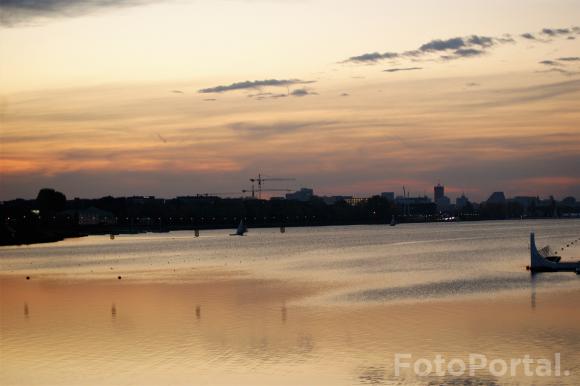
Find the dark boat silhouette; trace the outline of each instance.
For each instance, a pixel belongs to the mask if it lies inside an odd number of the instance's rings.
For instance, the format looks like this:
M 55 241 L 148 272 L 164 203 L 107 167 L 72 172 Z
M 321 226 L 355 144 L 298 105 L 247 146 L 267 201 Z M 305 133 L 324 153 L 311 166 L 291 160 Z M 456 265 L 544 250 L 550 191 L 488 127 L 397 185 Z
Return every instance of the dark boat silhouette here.
M 558 256 L 550 256 L 550 249 L 545 247 L 540 250 L 537 249 L 535 242 L 535 235 L 533 231 L 530 235 L 530 246 L 531 264 L 527 267 L 532 273 L 543 272 L 575 272 L 576 274 L 580 274 L 580 261 L 576 262 L 560 262 L 561 258 Z
M 244 236 L 244 234 L 248 231 L 246 226 L 244 223 L 243 218 L 240 222 L 236 231 L 237 232 L 229 235 L 232 236 Z

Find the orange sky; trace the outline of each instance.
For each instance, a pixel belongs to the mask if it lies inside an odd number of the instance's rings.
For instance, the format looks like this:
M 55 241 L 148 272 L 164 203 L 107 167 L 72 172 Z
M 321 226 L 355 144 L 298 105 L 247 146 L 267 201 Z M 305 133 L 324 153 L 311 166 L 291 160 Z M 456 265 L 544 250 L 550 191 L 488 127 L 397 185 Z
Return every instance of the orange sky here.
M 293 3 L 278 1 L 144 1 L 139 5 L 75 4 L 52 0 L 42 10 L 19 0 L 3 6 L 0 31 L 1 131 L 1 172 L 0 199 L 35 196 L 41 187 L 54 187 L 69 196 L 94 197 L 106 195 L 154 195 L 168 197 L 208 192 L 231 192 L 249 188 L 248 179 L 258 174 L 295 177 L 297 182 L 277 187 L 313 187 L 318 194 L 372 194 L 384 191 L 401 191 L 404 183 L 412 193 L 428 194 L 438 181 L 446 185 L 452 197 L 463 191 L 475 199 L 484 199 L 494 190 L 504 190 L 507 194 L 580 195 L 580 54 L 579 1 L 531 1 L 525 6 L 492 0 L 483 11 L 471 3 L 447 0 L 437 3 L 416 0 L 397 6 L 378 1 L 358 2 L 313 0 Z

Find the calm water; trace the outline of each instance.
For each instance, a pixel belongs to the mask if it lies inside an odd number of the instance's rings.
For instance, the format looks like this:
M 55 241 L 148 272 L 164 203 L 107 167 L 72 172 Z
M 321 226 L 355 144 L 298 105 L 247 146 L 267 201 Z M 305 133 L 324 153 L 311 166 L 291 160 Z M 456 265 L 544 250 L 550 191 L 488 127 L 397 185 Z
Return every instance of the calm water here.
M 566 259 L 580 259 L 579 243 L 569 244 L 580 237 L 580 221 L 530 221 L 311 228 L 288 228 L 284 235 L 276 229 L 251 229 L 247 237 L 229 237 L 227 231 L 203 231 L 198 239 L 190 232 L 118 236 L 114 240 L 101 236 L 33 246 L 0 248 L 1 321 L 0 384 L 78 384 L 289 385 L 434 385 L 439 384 L 580 385 L 580 277 L 570 273 L 542 274 L 532 279 L 525 269 L 529 259 L 528 233 L 535 230 L 539 245 L 549 244 Z M 528 354 L 536 358 L 553 358 L 554 353 L 561 353 L 562 367 L 572 375 L 563 377 L 497 377 L 481 369 L 474 376 L 418 377 L 408 371 L 397 377 L 393 369 L 396 352 L 431 359 L 439 353 L 449 360 L 474 353 L 507 360 Z

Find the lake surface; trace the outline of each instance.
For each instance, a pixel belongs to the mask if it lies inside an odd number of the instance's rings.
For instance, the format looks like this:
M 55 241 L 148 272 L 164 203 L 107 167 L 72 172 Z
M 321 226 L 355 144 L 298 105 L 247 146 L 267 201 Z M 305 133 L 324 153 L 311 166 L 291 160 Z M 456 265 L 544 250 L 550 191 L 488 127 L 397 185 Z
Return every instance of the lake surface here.
M 401 224 L 395 227 L 370 226 L 287 228 L 284 235 L 276 229 L 251 229 L 247 237 L 230 237 L 225 230 L 202 231 L 198 239 L 190 232 L 109 236 L 94 236 L 41 245 L 0 248 L 0 304 L 1 308 L 0 385 L 160 385 L 353 385 L 374 384 L 397 385 L 579 385 L 580 375 L 580 276 L 568 272 L 531 276 L 524 268 L 529 262 L 529 232 L 536 232 L 538 246 L 549 244 L 565 259 L 580 260 L 580 231 L 580 220 L 533 220 L 466 223 Z M 406 352 L 416 358 L 468 359 L 470 354 L 482 354 L 490 359 L 551 358 L 560 353 L 562 369 L 570 375 L 539 377 L 522 374 L 497 376 L 482 368 L 472 375 L 420 376 L 409 370 L 395 376 L 394 356 Z

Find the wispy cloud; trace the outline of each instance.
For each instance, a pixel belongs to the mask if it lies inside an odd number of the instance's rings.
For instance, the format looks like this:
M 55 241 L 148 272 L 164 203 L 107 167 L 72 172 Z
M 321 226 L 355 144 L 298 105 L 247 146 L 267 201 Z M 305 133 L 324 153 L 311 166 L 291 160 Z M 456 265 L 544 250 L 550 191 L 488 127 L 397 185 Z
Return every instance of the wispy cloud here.
M 552 60 L 544 60 L 539 62 L 539 64 L 542 64 L 548 66 L 560 66 L 561 64 L 556 61 Z
M 291 92 L 290 95 L 297 97 L 302 97 L 310 95 L 317 95 L 319 94 L 315 92 L 306 88 L 299 88 L 301 89 L 296 89 Z
M 538 63 L 551 68 L 549 70 L 545 70 L 535 71 L 538 73 L 559 73 L 566 76 L 575 76 L 580 73 L 569 68 L 575 62 L 580 61 L 580 57 L 562 57 L 554 60 L 543 60 Z
M 580 72 L 576 71 L 572 71 L 557 67 L 556 67 L 545 70 L 539 70 L 535 72 L 538 73 L 558 73 L 562 75 L 570 77 L 572 76 L 576 76 L 580 74 Z
M 580 93 L 580 80 L 570 80 L 568 81 L 541 84 L 533 86 L 498 90 L 492 101 L 469 105 L 473 107 L 501 107 L 529 103 L 559 97 L 564 95 Z M 546 71 L 559 71 L 562 69 L 554 68 Z
M 521 37 L 528 40 L 537 40 L 536 36 L 535 36 L 531 33 L 524 33 L 519 36 Z
M 454 37 L 446 39 L 434 39 L 420 45 L 417 49 L 401 52 L 395 52 L 389 51 L 382 53 L 378 52 L 367 53 L 350 57 L 340 63 L 370 64 L 374 64 L 382 61 L 411 60 L 417 61 L 425 58 L 430 59 L 434 57 L 446 61 L 464 58 L 477 57 L 485 54 L 491 49 L 502 44 L 516 43 L 517 41 L 511 34 L 505 34 L 500 36 L 495 36 L 473 35 L 461 37 Z M 549 42 L 555 38 L 560 37 L 574 37 L 573 35 L 580 34 L 580 27 L 572 27 L 568 28 L 545 28 L 537 33 L 524 33 L 519 35 L 520 38 L 530 41 Z
M 387 59 L 394 59 L 399 57 L 400 55 L 396 53 L 388 52 L 383 53 L 376 52 L 372 53 L 369 53 L 351 57 L 342 62 L 345 63 L 349 62 L 356 63 L 373 63 L 381 61 Z
M 580 32 L 580 28 L 578 27 L 574 27 L 570 28 L 546 28 L 542 29 L 541 34 L 552 37 L 564 35 L 569 35 L 573 33 L 578 33 Z
M 296 79 L 278 80 L 280 79 L 270 79 L 266 80 L 247 81 L 238 82 L 227 85 L 221 85 L 213 87 L 201 89 L 197 92 L 202 93 L 221 93 L 231 91 L 241 90 L 256 89 L 260 89 L 266 87 L 287 87 L 293 85 L 299 85 L 306 84 L 315 83 L 315 81 L 307 81 Z
M 474 35 L 463 37 L 456 37 L 448 39 L 435 39 L 421 45 L 418 49 L 399 53 L 393 52 L 378 53 L 380 52 L 368 53 L 351 57 L 341 63 L 363 63 L 372 64 L 384 60 L 405 59 L 417 59 L 429 55 L 441 55 L 443 59 L 447 60 L 482 55 L 487 49 L 499 44 L 513 42 L 512 36 L 507 35 L 500 37 L 495 37 Z
M 408 67 L 404 68 L 393 68 L 382 70 L 385 72 L 391 73 L 403 71 L 408 71 L 421 70 L 424 68 L 420 67 Z
M 0 25 L 6 27 L 12 27 L 17 25 L 24 24 L 41 19 L 65 17 L 74 17 L 96 12 L 103 9 L 110 9 L 142 5 L 152 3 L 164 1 L 165 0 L 85 0 L 81 1 L 69 0 L 2 0 L 0 3 Z
M 456 56 L 451 58 L 470 57 L 479 56 L 485 54 L 485 51 L 478 49 L 471 48 L 467 48 L 465 49 L 459 49 L 454 51 L 454 56 Z
M 576 38 L 572 35 L 580 34 L 580 27 L 575 26 L 568 28 L 544 28 L 540 31 L 536 33 L 524 33 L 520 35 L 520 37 L 529 40 L 541 42 L 550 42 L 551 38 L 562 37 L 566 37 L 571 40 Z
M 463 38 L 459 37 L 443 40 L 433 40 L 420 46 L 419 50 L 425 52 L 430 52 L 454 50 L 463 49 L 469 47 L 475 47 L 475 46 L 487 48 L 497 44 L 498 40 L 492 37 L 472 35 L 472 36 Z
M 248 122 L 238 122 L 230 124 L 229 128 L 236 134 L 242 135 L 244 137 L 259 138 L 263 139 L 275 136 L 288 135 L 308 130 L 326 129 L 338 123 L 334 121 L 287 121 L 285 122 L 276 122 L 268 124 L 264 124 Z
M 255 94 L 251 94 L 247 95 L 248 98 L 252 98 L 256 100 L 275 99 L 285 98 L 290 97 L 301 97 L 313 95 L 319 95 L 311 89 L 305 87 L 296 89 L 291 91 L 289 86 L 286 93 L 261 92 Z

